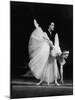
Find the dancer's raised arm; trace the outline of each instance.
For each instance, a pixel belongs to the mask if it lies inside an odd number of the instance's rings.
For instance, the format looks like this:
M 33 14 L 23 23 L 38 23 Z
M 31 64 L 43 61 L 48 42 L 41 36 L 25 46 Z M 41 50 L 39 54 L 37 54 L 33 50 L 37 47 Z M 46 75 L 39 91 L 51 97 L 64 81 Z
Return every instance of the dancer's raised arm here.
M 34 20 L 34 25 L 37 29 L 39 25 L 35 19 Z

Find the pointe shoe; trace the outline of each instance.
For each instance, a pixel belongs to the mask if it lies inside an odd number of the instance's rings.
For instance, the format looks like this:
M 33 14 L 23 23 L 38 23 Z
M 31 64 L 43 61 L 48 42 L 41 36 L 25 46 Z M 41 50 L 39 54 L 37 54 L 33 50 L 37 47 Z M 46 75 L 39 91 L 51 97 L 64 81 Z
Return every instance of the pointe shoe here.
M 39 85 L 43 82 L 39 82 L 37 83 L 35 84 L 38 85 Z
M 59 83 L 64 84 L 64 81 L 62 80 L 59 81 L 61 82 Z
M 36 85 L 40 85 L 40 81 L 39 83 L 36 83 Z
M 58 86 L 61 85 L 57 82 L 54 83 Z

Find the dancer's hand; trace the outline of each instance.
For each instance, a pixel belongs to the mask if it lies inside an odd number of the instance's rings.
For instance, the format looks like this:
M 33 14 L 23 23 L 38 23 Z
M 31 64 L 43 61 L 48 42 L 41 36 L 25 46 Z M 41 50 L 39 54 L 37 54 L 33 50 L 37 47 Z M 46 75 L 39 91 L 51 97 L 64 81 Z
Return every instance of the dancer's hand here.
M 49 43 L 53 50 L 55 48 L 52 41 L 49 40 Z
M 39 25 L 35 19 L 34 20 L 34 24 L 37 29 Z

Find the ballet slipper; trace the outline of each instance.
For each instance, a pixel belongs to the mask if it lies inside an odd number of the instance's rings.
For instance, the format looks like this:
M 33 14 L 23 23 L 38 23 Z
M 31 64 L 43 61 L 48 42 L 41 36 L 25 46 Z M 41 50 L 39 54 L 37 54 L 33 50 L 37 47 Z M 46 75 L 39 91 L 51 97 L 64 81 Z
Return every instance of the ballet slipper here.
M 64 84 L 64 81 L 62 80 L 59 81 L 61 82 L 59 83 Z
M 37 83 L 35 84 L 38 85 L 39 85 L 43 82 L 41 81 Z
M 55 83 L 58 87 L 60 84 L 56 81 L 55 82 Z

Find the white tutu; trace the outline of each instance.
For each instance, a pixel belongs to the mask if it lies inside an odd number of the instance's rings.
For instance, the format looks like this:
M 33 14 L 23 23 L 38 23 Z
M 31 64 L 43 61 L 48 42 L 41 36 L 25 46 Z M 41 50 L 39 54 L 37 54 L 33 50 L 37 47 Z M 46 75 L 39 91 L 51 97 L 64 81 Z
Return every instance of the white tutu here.
M 44 32 L 43 31 L 38 25 L 36 22 L 36 20 L 34 23 L 36 28 L 32 33 L 30 37 L 29 44 L 29 54 L 30 58 L 29 67 L 31 70 L 35 78 L 36 78 L 43 81 L 50 83 L 54 81 L 55 77 L 60 78 L 59 75 L 59 73 L 56 59 L 55 57 L 57 53 L 61 53 L 61 51 L 59 47 L 59 42 L 57 33 L 55 36 L 55 50 L 54 48 L 52 52 L 51 49 L 51 45 L 49 43 L 50 41 L 46 33 Z

